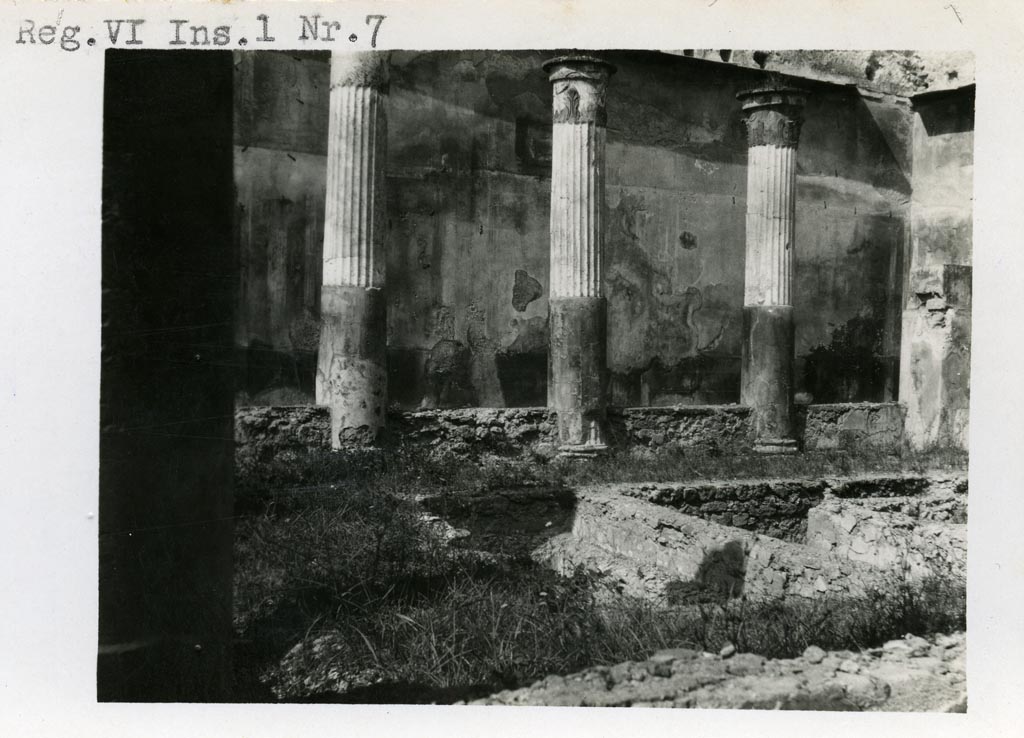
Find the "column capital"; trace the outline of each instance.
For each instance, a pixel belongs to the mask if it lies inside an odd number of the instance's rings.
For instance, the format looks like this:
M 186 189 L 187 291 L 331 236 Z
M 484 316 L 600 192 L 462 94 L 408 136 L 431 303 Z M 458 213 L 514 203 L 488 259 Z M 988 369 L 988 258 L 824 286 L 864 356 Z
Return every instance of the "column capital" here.
M 806 103 L 807 93 L 797 88 L 779 86 L 755 88 L 738 93 L 737 98 L 742 104 L 748 136 L 748 145 L 752 147 L 767 145 L 793 148 L 797 146 L 803 120 L 802 111 Z
M 330 88 L 345 86 L 360 87 L 369 87 L 382 92 L 388 92 L 390 51 L 363 51 L 359 52 L 332 52 L 330 68 Z
M 593 123 L 603 126 L 606 122 L 605 94 L 608 80 L 616 70 L 615 66 L 597 57 L 581 55 L 555 57 L 543 63 L 542 67 L 553 85 L 553 123 Z

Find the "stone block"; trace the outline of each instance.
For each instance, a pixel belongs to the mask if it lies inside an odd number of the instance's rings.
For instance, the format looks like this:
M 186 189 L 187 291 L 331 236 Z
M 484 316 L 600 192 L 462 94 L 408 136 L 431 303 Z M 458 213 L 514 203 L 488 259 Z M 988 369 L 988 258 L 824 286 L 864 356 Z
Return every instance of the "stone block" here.
M 920 520 L 900 512 L 878 512 L 859 504 L 842 500 L 828 500 L 812 510 L 808 517 L 807 544 L 817 549 L 900 574 L 910 579 L 919 579 L 931 575 L 966 579 L 966 526 L 961 524 Z
M 841 403 L 836 404 L 809 405 L 806 409 L 803 438 L 805 449 L 814 450 L 867 448 L 897 452 L 903 444 L 903 410 L 898 403 Z

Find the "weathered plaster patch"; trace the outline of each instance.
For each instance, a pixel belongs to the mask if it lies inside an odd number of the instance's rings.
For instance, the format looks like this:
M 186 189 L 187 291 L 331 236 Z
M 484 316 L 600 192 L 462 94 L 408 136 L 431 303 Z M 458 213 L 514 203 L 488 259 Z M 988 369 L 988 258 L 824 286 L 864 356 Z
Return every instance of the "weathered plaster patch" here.
M 530 303 L 539 298 L 543 293 L 543 289 L 539 281 L 528 274 L 526 270 L 518 268 L 515 272 L 514 283 L 512 295 L 512 305 L 515 310 L 522 313 Z

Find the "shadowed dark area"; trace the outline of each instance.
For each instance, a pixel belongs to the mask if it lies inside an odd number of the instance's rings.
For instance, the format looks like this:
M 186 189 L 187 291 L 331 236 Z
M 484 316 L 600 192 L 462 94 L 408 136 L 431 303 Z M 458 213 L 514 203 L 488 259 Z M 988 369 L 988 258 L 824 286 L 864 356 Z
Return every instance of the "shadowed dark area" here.
M 97 666 L 97 698 L 101 701 L 209 701 L 227 699 L 230 688 L 233 448 L 233 322 L 237 277 L 232 231 L 232 58 L 228 52 L 107 52 L 104 98 L 102 278 L 102 336 L 99 543 L 99 654 Z
M 671 581 L 666 587 L 666 596 L 669 603 L 673 605 L 715 602 L 722 602 L 739 597 L 743 594 L 745 574 L 745 554 L 742 542 L 734 540 L 727 542 L 720 547 L 708 550 L 699 566 L 696 576 L 690 581 Z

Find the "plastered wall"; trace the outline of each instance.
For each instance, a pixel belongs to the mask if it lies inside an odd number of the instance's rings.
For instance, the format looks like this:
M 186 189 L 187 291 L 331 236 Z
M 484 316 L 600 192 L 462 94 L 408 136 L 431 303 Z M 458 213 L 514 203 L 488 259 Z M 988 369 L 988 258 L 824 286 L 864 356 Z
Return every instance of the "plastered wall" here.
M 391 400 L 406 408 L 454 405 L 537 406 L 546 401 L 548 228 L 550 187 L 550 87 L 540 67 L 548 52 L 394 52 L 389 103 L 388 210 L 389 359 Z M 643 51 L 605 53 L 619 67 L 609 86 L 605 247 L 608 342 L 612 402 L 619 405 L 730 403 L 738 400 L 747 147 L 736 92 L 764 81 L 759 71 Z M 904 247 L 909 235 L 913 117 L 905 101 L 807 81 L 810 96 L 798 159 L 796 308 L 798 388 L 821 402 L 893 400 L 897 385 Z M 318 309 L 326 147 L 327 55 L 236 53 L 235 165 L 243 278 L 236 342 L 246 367 L 243 393 L 247 402 L 282 404 L 311 401 Z
M 900 398 L 906 407 L 906 432 L 909 443 L 918 449 L 937 445 L 967 448 L 969 417 L 973 231 L 973 172 L 974 86 L 962 89 L 922 96 L 914 100 L 912 235 L 909 266 L 904 293 L 902 359 Z

